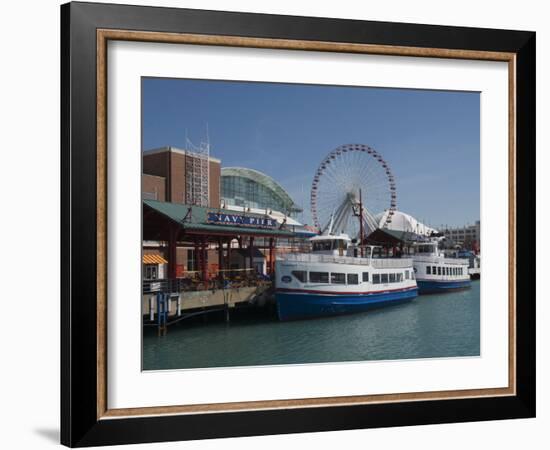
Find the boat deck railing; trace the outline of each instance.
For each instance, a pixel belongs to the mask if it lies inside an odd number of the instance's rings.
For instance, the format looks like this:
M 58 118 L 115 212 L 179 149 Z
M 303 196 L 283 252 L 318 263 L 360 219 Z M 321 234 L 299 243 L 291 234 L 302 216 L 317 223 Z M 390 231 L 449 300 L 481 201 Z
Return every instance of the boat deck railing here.
M 280 261 L 302 263 L 320 263 L 343 264 L 369 266 L 369 265 L 375 268 L 401 268 L 412 267 L 412 259 L 406 258 L 367 258 L 340 256 L 327 255 L 311 253 L 290 253 L 276 258 Z
M 413 264 L 412 259 L 408 258 L 372 258 L 372 266 L 375 268 L 412 268 Z
M 425 256 L 415 255 L 414 258 L 415 261 L 420 262 L 438 264 L 442 263 L 446 264 L 455 265 L 469 265 L 469 261 L 467 259 L 453 258 L 443 258 L 436 256 Z

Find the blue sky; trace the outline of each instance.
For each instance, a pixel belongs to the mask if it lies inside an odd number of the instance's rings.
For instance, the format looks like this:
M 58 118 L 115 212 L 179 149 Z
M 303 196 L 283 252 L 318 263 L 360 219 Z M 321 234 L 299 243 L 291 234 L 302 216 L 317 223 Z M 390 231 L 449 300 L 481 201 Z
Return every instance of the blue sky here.
M 185 136 L 195 143 L 205 139 L 208 124 L 212 155 L 222 160 L 222 166 L 243 166 L 262 171 L 277 180 L 306 211 L 302 219 L 310 223 L 309 194 L 314 174 L 322 159 L 334 148 L 347 143 L 367 144 L 381 153 L 392 169 L 397 185 L 397 208 L 436 228 L 442 224 L 460 226 L 478 220 L 480 215 L 480 120 L 479 93 L 398 89 L 239 82 L 143 78 L 142 96 L 143 150 L 168 145 L 185 148 Z

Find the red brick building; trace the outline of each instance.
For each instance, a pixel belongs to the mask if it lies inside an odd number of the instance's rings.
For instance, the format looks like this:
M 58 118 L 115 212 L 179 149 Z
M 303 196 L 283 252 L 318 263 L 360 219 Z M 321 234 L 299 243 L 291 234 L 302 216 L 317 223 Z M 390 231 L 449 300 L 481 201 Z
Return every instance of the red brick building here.
M 217 208 L 220 206 L 220 183 L 221 161 L 210 156 L 169 146 L 143 151 L 142 166 L 142 199 L 147 200 L 156 200 L 166 202 Z M 165 246 L 161 242 L 151 241 L 144 241 L 143 255 L 144 273 L 144 278 L 164 278 L 167 269 L 161 264 L 155 268 L 150 262 L 149 255 L 158 255 L 161 261 L 167 258 Z M 195 250 L 191 248 L 178 247 L 176 257 L 178 274 L 197 269 Z
M 144 199 L 163 201 L 175 203 L 194 204 L 216 208 L 220 206 L 220 182 L 221 164 L 220 160 L 209 156 L 205 157 L 196 153 L 169 146 L 143 152 L 142 181 L 142 195 Z M 201 189 L 208 194 L 206 198 L 201 198 Z M 197 170 L 197 166 L 207 165 L 201 169 Z M 206 186 L 200 185 L 206 182 Z

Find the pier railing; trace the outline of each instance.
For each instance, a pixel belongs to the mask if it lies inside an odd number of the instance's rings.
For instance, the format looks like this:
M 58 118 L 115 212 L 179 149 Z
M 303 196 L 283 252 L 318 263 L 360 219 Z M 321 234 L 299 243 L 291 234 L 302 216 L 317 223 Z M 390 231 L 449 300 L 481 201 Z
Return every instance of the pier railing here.
M 147 294 L 160 292 L 167 293 L 175 293 L 199 291 L 246 287 L 270 284 L 271 280 L 267 277 L 259 274 L 253 269 L 247 269 L 238 271 L 228 272 L 221 276 L 213 274 L 208 280 L 203 280 L 199 277 L 186 277 L 171 279 L 143 280 L 142 285 L 142 293 Z
M 295 254 L 286 254 L 282 257 L 278 257 L 278 260 L 287 262 L 308 263 L 320 263 L 343 264 L 369 266 L 369 265 L 375 268 L 403 268 L 412 267 L 412 259 L 406 258 L 373 258 L 343 257 L 310 253 L 297 253 Z

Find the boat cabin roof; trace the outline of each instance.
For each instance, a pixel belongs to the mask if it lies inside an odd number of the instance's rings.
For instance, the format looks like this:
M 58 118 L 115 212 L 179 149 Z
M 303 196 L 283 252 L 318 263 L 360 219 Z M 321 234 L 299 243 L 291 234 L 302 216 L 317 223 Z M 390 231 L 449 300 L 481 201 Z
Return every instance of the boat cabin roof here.
M 340 240 L 351 241 L 350 237 L 346 234 L 340 234 L 338 235 L 320 235 L 310 238 L 310 241 L 325 241 Z

